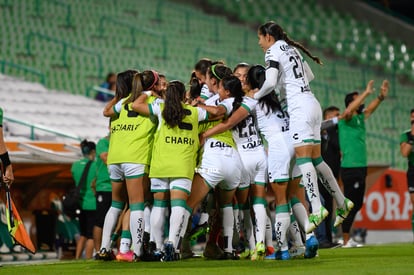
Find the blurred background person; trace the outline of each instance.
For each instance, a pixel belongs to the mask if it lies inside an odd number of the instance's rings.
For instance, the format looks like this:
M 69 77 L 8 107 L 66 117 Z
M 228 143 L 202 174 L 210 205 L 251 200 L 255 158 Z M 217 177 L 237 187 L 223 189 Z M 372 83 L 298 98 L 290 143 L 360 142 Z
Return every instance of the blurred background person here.
M 92 188 L 93 181 L 95 181 L 96 166 L 95 162 L 96 148 L 95 142 L 84 140 L 81 143 L 81 149 L 83 156 L 83 158 L 73 163 L 71 169 L 72 175 L 76 185 L 83 184 L 80 191 L 80 207 L 81 211 L 79 217 L 80 233 L 80 237 L 77 242 L 75 255 L 76 259 L 80 259 L 85 248 L 85 259 L 91 259 L 92 257 L 94 248 L 93 229 L 95 223 L 96 205 L 96 201 L 94 191 Z
M 400 137 L 400 151 L 402 156 L 407 158 L 408 160 L 407 180 L 408 186 L 408 190 L 410 194 L 411 203 L 414 205 L 414 146 L 413 148 L 414 140 L 414 109 L 411 109 L 410 116 L 411 128 L 403 132 Z M 414 211 L 413 211 L 411 220 L 413 233 L 414 235 Z

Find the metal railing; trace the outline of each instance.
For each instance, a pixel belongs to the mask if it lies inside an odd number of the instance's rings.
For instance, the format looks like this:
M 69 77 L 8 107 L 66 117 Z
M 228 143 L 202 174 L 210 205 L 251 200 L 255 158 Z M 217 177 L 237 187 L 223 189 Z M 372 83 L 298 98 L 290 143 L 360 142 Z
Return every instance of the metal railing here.
M 31 32 L 26 35 L 25 39 L 26 45 L 26 53 L 29 57 L 33 55 L 32 44 L 35 37 L 39 39 L 62 46 L 61 60 L 65 68 L 69 67 L 68 62 L 68 49 L 72 49 L 72 50 L 85 53 L 92 56 L 96 58 L 97 62 L 97 77 L 103 77 L 103 66 L 102 55 L 95 50 L 87 48 L 62 40 L 43 34 L 36 32 Z
M 30 137 L 28 137 L 32 140 L 36 140 L 36 133 L 35 135 L 36 130 L 37 130 L 53 134 L 59 137 L 62 137 L 75 140 L 77 141 L 81 141 L 82 139 L 78 136 L 69 134 L 59 131 L 54 130 L 44 126 L 30 123 L 16 119 L 8 117 L 9 116 L 4 116 L 4 120 L 9 122 L 18 124 L 29 128 L 30 132 Z
M 34 68 L 25 66 L 8 61 L 4 60 L 0 60 L 0 72 L 4 74 L 6 73 L 6 67 L 10 67 L 20 71 L 24 71 L 22 72 L 27 73 L 37 76 L 39 78 L 39 82 L 44 85 L 45 85 L 46 79 L 45 74 L 38 70 Z
M 35 15 L 40 18 L 43 17 L 43 9 L 42 5 L 48 3 L 56 5 L 65 9 L 66 11 L 65 23 L 64 27 L 68 28 L 72 28 L 74 26 L 72 20 L 72 9 L 71 4 L 62 1 L 56 0 L 46 0 L 48 1 L 42 0 L 35 0 Z
M 168 56 L 168 42 L 165 34 L 148 29 L 143 27 L 139 27 L 128 22 L 122 21 L 116 18 L 109 16 L 102 16 L 99 20 L 97 31 L 98 33 L 98 37 L 102 38 L 105 34 L 105 30 L 104 25 L 109 23 L 123 27 L 129 29 L 130 35 L 130 43 L 129 48 L 137 48 L 137 38 L 136 33 L 141 33 L 157 37 L 162 41 L 160 41 L 162 48 L 162 54 L 161 58 L 166 60 Z

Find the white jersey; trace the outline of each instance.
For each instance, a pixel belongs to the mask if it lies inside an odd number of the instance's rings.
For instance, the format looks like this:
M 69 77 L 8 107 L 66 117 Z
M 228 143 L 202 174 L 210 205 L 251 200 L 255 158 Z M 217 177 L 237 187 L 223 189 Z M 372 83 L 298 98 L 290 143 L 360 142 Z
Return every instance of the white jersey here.
M 289 110 L 297 105 L 302 103 L 300 100 L 303 95 L 313 96 L 309 84 L 308 78 L 305 70 L 302 56 L 297 49 L 289 45 L 284 40 L 277 40 L 266 52 L 265 56 L 266 68 L 273 67 L 278 68 L 277 90 L 280 90 L 280 93 L 286 93 L 286 97 L 288 108 Z
M 260 132 L 264 137 L 267 140 L 271 139 L 271 137 L 280 133 L 289 131 L 289 114 L 285 111 L 278 111 L 274 114 L 271 109 L 270 111 L 265 104 L 258 103 L 256 107 L 256 112 L 257 126 Z
M 294 149 L 290 138 L 289 123 L 289 114 L 285 111 L 277 111 L 274 113 L 264 104 L 258 103 L 256 107 L 257 124 L 260 132 L 266 141 L 268 146 L 268 162 L 269 182 L 285 182 L 292 178 L 301 174 L 296 165 L 294 165 L 293 173 L 292 170 L 291 161 L 294 156 Z
M 257 100 L 245 96 L 241 104 L 240 108 L 246 109 L 249 113 L 247 117 L 233 128 L 232 131 L 233 138 L 237 146 L 239 153 L 250 151 L 254 151 L 258 148 L 263 147 L 261 139 L 258 133 L 257 126 L 256 128 L 255 109 L 257 104 Z M 225 108 L 232 108 L 232 106 Z
M 219 102 L 220 104 L 219 94 L 216 94 L 206 100 L 204 103 L 205 105 L 210 106 L 218 106 Z
M 212 92 L 211 92 L 208 87 L 207 84 L 203 84 L 202 89 L 201 87 L 200 97 L 205 100 L 209 99 L 210 98 L 216 94 Z
M 232 135 L 235 142 L 243 164 L 243 174 L 241 183 L 239 188 L 246 188 L 252 183 L 256 183 L 265 184 L 267 181 L 267 161 L 265 151 L 256 126 L 255 109 L 258 101 L 249 97 L 244 97 L 240 107 L 245 109 L 249 112 L 248 116 L 232 129 Z M 232 100 L 227 99 L 222 101 L 219 105 L 225 106 L 228 115 L 232 112 L 234 99 L 233 97 Z

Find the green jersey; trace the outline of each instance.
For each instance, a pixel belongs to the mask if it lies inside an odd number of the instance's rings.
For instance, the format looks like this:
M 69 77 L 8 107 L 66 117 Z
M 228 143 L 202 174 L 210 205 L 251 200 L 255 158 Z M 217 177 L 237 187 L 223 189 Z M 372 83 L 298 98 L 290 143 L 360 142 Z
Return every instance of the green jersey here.
M 94 160 L 90 166 L 83 188 L 80 190 L 81 204 L 81 210 L 96 210 L 96 201 L 94 193 L 91 186 L 92 183 L 95 178 L 96 164 Z M 83 158 L 73 163 L 71 168 L 72 176 L 75 182 L 76 186 L 78 186 L 82 175 L 88 160 L 87 158 Z
M 150 163 L 153 138 L 156 127 L 155 121 L 149 117 L 140 114 L 132 110 L 131 103 L 126 105 L 122 103 L 115 105 L 120 107 L 115 111 L 119 111 L 119 116 L 111 121 L 111 136 L 109 144 L 109 149 L 108 153 L 107 164 L 131 163 L 149 165 Z M 150 97 L 146 103 L 150 103 L 155 100 L 155 97 Z
M 404 142 L 408 143 L 409 139 L 409 136 L 411 136 L 411 129 L 408 129 L 401 134 L 400 139 L 400 144 Z M 408 156 L 408 165 L 410 166 L 414 166 L 414 146 L 413 146 L 411 151 L 409 155 Z
M 0 109 L 0 127 L 2 127 L 3 117 L 3 111 L 1 107 Z
M 111 180 L 110 179 L 107 166 L 101 158 L 100 156 L 102 153 L 106 153 L 108 152 L 109 144 L 109 137 L 104 137 L 99 140 L 96 146 L 96 191 L 111 192 L 112 190 Z
M 155 134 L 149 178 L 184 178 L 193 179 L 194 171 L 196 164 L 196 158 L 199 147 L 198 128 L 198 122 L 203 121 L 208 119 L 207 112 L 203 109 L 183 104 L 186 114 L 182 121 L 179 125 L 172 128 L 166 123 L 162 116 L 165 105 L 163 103 L 159 104 L 153 104 L 149 105 L 151 114 L 158 116 L 159 125 Z
M 365 115 L 363 114 L 353 115 L 350 120 L 339 120 L 338 124 L 340 149 L 342 153 L 341 167 L 348 168 L 367 167 L 367 159 L 366 138 Z

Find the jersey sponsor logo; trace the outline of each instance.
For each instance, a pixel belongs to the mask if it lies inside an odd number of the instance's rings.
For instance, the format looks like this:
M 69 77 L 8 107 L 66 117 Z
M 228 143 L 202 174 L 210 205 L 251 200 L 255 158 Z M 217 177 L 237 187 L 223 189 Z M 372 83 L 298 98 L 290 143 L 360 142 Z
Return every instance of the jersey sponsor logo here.
M 111 127 L 111 133 L 113 133 L 121 131 L 133 131 L 137 130 L 140 125 L 141 124 L 118 124 Z
M 247 144 L 243 144 L 242 147 L 244 149 L 253 149 L 262 145 L 262 142 L 259 140 L 255 141 L 249 142 Z
M 193 140 L 195 139 L 184 137 L 166 136 L 165 139 L 165 143 L 174 144 L 180 144 L 193 145 L 195 141 Z
M 212 141 L 210 144 L 210 148 L 226 148 L 231 147 L 231 146 L 223 142 L 219 141 Z
M 287 51 L 292 48 L 291 47 L 290 45 L 281 45 L 280 48 L 282 51 Z

